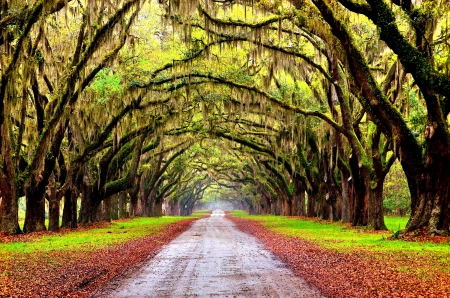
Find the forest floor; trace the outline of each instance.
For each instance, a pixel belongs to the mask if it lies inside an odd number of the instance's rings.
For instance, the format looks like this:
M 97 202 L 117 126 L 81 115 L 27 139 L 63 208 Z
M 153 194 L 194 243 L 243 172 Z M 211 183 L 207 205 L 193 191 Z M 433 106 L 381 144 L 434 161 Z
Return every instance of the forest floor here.
M 301 238 L 309 238 L 306 230 L 302 231 L 288 226 L 287 221 L 302 221 L 297 218 L 287 218 L 284 227 L 287 234 L 273 228 L 278 224 L 271 222 L 263 217 L 233 217 L 228 217 L 235 223 L 238 228 L 258 238 L 267 248 L 284 262 L 298 275 L 317 288 L 325 295 L 331 297 L 450 297 L 450 246 L 446 239 L 418 237 L 420 241 L 433 242 L 441 242 L 437 248 L 427 251 L 426 243 L 423 244 L 423 251 L 420 251 L 420 244 L 397 240 L 390 240 L 382 238 L 374 242 L 374 246 L 364 246 L 355 241 L 353 247 L 345 247 L 345 240 L 334 239 L 336 243 L 325 245 L 317 238 L 313 241 Z M 393 245 L 402 245 L 401 249 L 392 249 Z M 408 245 L 412 245 L 412 250 L 408 250 Z M 333 242 L 329 238 L 327 242 Z
M 195 218 L 181 218 L 153 219 L 143 219 L 117 221 L 113 224 L 104 223 L 74 230 L 63 230 L 59 233 L 45 232 L 14 236 L 0 236 L 0 297 L 88 297 L 92 291 L 110 279 L 136 264 L 153 257 L 161 248 L 191 226 Z

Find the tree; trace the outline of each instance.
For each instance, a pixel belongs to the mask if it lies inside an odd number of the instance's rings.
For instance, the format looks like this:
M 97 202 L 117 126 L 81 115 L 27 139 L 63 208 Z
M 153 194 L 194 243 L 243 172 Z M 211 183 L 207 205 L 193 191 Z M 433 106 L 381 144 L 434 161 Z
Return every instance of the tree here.
M 222 191 L 254 213 L 315 216 L 383 230 L 383 192 L 386 176 L 397 159 L 401 164 L 411 193 L 411 219 L 407 227 L 408 231 L 427 225 L 431 233 L 448 233 L 448 147 L 447 102 L 449 90 L 447 8 L 442 6 L 432 7 L 431 2 L 386 4 L 383 0 L 370 0 L 363 4 L 346 0 L 284 1 L 162 1 L 158 4 L 124 0 L 114 7 L 107 1 L 87 3 L 56 1 L 46 4 L 39 1 L 12 9 L 3 3 L 0 27 L 8 29 L 0 41 L 5 50 L 2 58 L 1 103 L 2 175 L 0 181 L 2 196 L 2 232 L 18 232 L 16 198 L 23 195 L 27 197 L 26 233 L 44 229 L 44 197 L 50 201 L 51 230 L 58 230 L 59 201 L 64 197 L 63 226 L 76 226 L 76 198 L 82 193 L 80 222 L 84 224 L 101 219 L 110 220 L 111 210 L 118 207 L 116 195 L 121 194 L 122 202 L 130 200 L 130 215 L 161 216 L 163 201 L 169 214 L 190 214 L 197 202 L 214 189 Z

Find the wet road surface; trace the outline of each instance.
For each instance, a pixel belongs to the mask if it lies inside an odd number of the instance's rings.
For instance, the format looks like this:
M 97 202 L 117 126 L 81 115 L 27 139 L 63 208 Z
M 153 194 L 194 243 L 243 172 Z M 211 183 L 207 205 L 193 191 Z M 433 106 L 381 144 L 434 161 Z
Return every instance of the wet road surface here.
M 143 265 L 112 281 L 98 293 L 93 297 L 322 297 L 320 293 L 290 271 L 255 238 L 238 230 L 233 223 L 225 218 L 223 211 L 216 210 L 210 217 L 198 220 L 185 232 L 175 239 L 153 258 Z

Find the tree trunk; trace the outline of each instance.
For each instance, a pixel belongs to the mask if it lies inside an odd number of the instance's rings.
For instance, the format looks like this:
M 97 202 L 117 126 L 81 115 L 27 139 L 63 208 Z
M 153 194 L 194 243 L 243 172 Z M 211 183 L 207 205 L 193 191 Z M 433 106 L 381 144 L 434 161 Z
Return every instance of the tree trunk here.
M 295 210 L 294 215 L 304 216 L 306 215 L 305 194 L 305 187 L 304 183 L 300 180 L 299 179 L 295 179 L 295 191 L 294 189 L 295 203 L 296 207 Z
M 141 196 L 140 200 L 141 206 L 141 214 L 139 215 L 146 217 L 151 216 L 152 204 L 151 198 L 149 196 L 143 195 L 145 196 Z
M 57 197 L 56 192 L 55 178 L 53 174 L 52 174 L 50 178 L 49 184 L 48 186 L 49 194 L 48 198 L 49 204 L 49 223 L 48 230 L 54 232 L 59 232 L 59 228 L 60 208 L 60 201 Z
M 8 234 L 17 234 L 21 232 L 19 227 L 18 220 L 18 203 L 16 197 L 14 182 L 9 183 L 2 177 L 0 178 L 1 200 L 1 204 L 0 208 L 1 212 L 1 232 Z
M 89 185 L 83 183 L 82 192 L 82 197 L 80 213 L 79 220 L 80 225 L 86 225 L 98 221 L 98 213 L 101 201 L 95 199 L 93 188 Z
M 368 220 L 368 224 L 369 228 L 376 230 L 387 230 L 384 220 L 383 207 L 383 184 L 382 182 L 378 184 L 377 183 L 376 187 L 371 189 L 369 196 Z
M 292 214 L 292 200 L 288 198 L 285 194 L 282 195 L 278 197 L 283 199 L 282 200 L 281 205 L 282 203 L 282 214 L 280 215 L 287 216 L 291 216 Z
M 170 215 L 175 216 L 179 216 L 180 214 L 180 208 L 178 199 L 174 199 L 173 198 L 172 203 L 169 204 L 170 208 Z
M 119 197 L 121 196 L 122 192 L 118 194 L 112 196 L 111 201 L 111 219 L 114 220 L 118 220 L 119 218 Z
M 16 234 L 21 233 L 18 222 L 18 207 L 14 168 L 11 157 L 12 155 L 11 143 L 9 127 L 9 119 L 4 119 L 4 123 L 0 124 L 0 140 L 1 144 L 0 151 L 0 156 L 2 159 L 0 162 L 2 166 L 0 170 L 0 197 L 2 198 L 1 207 L 1 232 L 8 234 Z M 3 109 L 0 113 L 4 113 Z
M 126 209 L 127 201 L 127 196 L 126 192 L 121 192 L 119 195 L 118 210 L 118 214 L 119 218 L 128 218 L 129 216 L 129 214 Z M 132 208 L 130 203 L 130 210 Z
M 342 214 L 341 221 L 345 223 L 347 223 L 351 222 L 351 211 L 352 203 L 351 205 L 352 198 L 352 194 L 351 179 L 349 182 L 350 175 L 345 173 L 341 170 L 341 176 L 342 198 Z
M 368 220 L 368 208 L 369 192 L 367 189 L 370 185 L 370 181 L 366 181 L 360 176 L 356 184 L 355 182 L 356 188 L 355 195 L 356 193 L 355 202 L 353 213 L 353 226 L 367 226 Z
M 349 161 L 352 174 L 352 179 L 354 187 L 355 193 L 354 192 L 355 198 L 352 211 L 352 226 L 366 226 L 368 221 L 367 217 L 368 205 L 368 192 L 365 188 L 370 187 L 370 175 L 366 173 L 366 177 L 369 177 L 369 181 L 365 181 L 364 175 L 359 167 L 359 163 L 355 155 L 356 154 L 352 154 Z
M 24 232 L 26 233 L 44 231 L 46 230 L 45 223 L 45 197 L 44 199 L 45 192 L 45 188 L 41 182 L 36 186 L 28 186 L 26 194 L 26 210 L 24 228 Z
M 425 169 L 425 173 L 416 178 L 415 185 L 416 189 L 410 191 L 414 191 L 418 194 L 416 204 L 411 206 L 412 212 L 411 217 L 406 227 L 406 231 L 411 231 L 426 226 L 428 227 L 428 232 L 446 235 L 449 233 L 449 207 L 450 185 L 450 157 L 445 145 L 446 143 L 436 137 L 435 141 L 433 136 L 433 139 L 428 141 Z M 407 161 L 402 161 L 402 164 Z
M 138 209 L 139 197 L 140 192 L 142 197 L 144 193 L 145 195 L 144 186 L 145 180 L 140 177 L 142 176 L 139 176 L 137 181 L 135 185 L 128 193 L 128 194 L 130 198 L 130 202 L 129 213 L 127 217 L 132 217 L 136 216 L 141 213 L 142 215 L 142 211 L 138 211 L 142 209 L 142 203 L 141 205 L 141 209 L 139 207 Z M 127 199 L 125 191 L 123 196 L 121 196 L 122 200 L 122 204 L 126 204 Z
M 62 223 L 61 227 L 66 228 L 76 228 L 77 226 L 77 203 L 78 191 L 75 189 L 70 189 L 65 193 L 64 200 L 64 207 L 63 212 Z
M 330 213 L 331 211 L 330 206 L 326 200 L 327 196 L 327 188 L 325 183 L 321 182 L 319 185 L 319 191 L 316 198 L 316 207 L 317 217 L 327 220 L 330 219 Z
M 144 205 L 142 205 L 143 196 L 139 199 L 138 194 L 132 195 L 130 192 L 130 205 L 129 216 L 132 217 L 139 216 L 137 215 L 145 216 L 142 211 Z M 141 210 L 139 213 L 138 202 L 139 201 L 141 202 Z
M 103 205 L 102 220 L 107 222 L 111 222 L 112 204 L 112 200 L 111 195 L 103 200 Z
M 148 212 L 148 216 L 153 217 L 161 217 L 162 215 L 162 200 L 158 200 L 157 198 L 156 191 L 154 188 L 150 193 L 149 197 L 148 198 L 148 208 L 149 206 Z
M 150 216 L 155 217 L 161 217 L 163 216 L 162 211 L 162 201 L 158 200 L 155 200 L 153 206 L 152 215 Z M 192 213 L 192 206 L 191 209 L 190 213 Z
M 316 199 L 311 189 L 308 189 L 307 192 L 308 195 L 307 200 L 308 200 L 307 205 L 307 217 L 316 217 L 315 207 L 315 203 Z

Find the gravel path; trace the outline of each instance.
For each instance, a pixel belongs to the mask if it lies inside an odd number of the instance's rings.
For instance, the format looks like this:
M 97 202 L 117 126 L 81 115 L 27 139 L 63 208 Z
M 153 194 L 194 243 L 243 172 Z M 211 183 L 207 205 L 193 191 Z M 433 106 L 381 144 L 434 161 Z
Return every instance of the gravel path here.
M 134 271 L 118 279 L 112 281 L 100 292 L 92 297 L 323 297 L 320 293 L 290 271 L 255 238 L 238 230 L 231 221 L 225 219 L 223 211 L 214 211 L 210 217 L 196 221 L 191 228 L 174 240 L 152 259 Z

